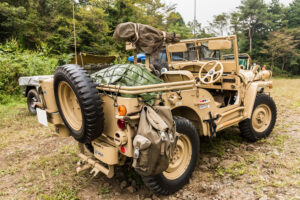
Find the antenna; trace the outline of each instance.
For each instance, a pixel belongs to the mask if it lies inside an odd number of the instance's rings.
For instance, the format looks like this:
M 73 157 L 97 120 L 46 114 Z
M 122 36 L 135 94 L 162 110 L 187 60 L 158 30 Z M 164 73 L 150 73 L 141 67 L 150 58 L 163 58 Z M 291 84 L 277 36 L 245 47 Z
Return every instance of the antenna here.
M 72 1 L 73 3 L 73 27 L 74 31 L 73 29 L 74 35 L 74 41 L 75 55 L 75 64 L 79 64 L 77 62 L 77 49 L 76 44 L 77 46 L 76 41 L 76 33 L 75 18 L 75 4 L 74 0 Z
M 193 22 L 194 28 L 194 38 L 196 38 L 196 0 L 194 0 L 194 24 Z

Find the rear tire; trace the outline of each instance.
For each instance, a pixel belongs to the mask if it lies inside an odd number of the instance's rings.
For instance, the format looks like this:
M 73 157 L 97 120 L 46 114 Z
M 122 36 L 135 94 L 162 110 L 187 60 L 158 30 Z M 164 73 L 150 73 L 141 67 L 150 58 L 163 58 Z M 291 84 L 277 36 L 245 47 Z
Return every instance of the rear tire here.
M 168 169 L 172 166 L 172 163 L 169 164 L 169 168 L 165 171 L 155 176 L 142 176 L 144 183 L 157 195 L 168 195 L 176 192 L 182 188 L 186 184 L 187 184 L 193 172 L 196 165 L 200 147 L 200 141 L 198 133 L 196 129 L 192 123 L 188 120 L 184 118 L 180 117 L 173 117 L 176 124 L 176 131 L 183 135 L 179 137 L 177 145 L 178 145 L 181 139 L 183 144 L 186 139 L 187 139 L 186 143 L 192 145 L 190 146 L 191 154 L 189 160 L 182 159 L 180 163 L 186 162 L 186 168 L 180 168 L 175 169 L 179 171 L 176 171 L 168 173 Z M 180 137 L 186 138 L 183 140 Z M 189 157 L 188 156 L 181 156 L 183 157 Z M 184 171 L 181 170 L 184 169 Z
M 36 109 L 34 105 L 34 103 L 39 102 L 40 102 L 39 96 L 36 90 L 37 89 L 30 89 L 27 94 L 27 103 L 28 109 L 31 115 L 36 115 Z
M 68 64 L 60 67 L 56 69 L 54 77 L 54 88 L 56 103 L 60 114 L 65 124 L 69 129 L 72 135 L 78 142 L 85 143 L 89 143 L 93 140 L 100 136 L 103 131 L 104 125 L 104 115 L 102 106 L 102 102 L 99 95 L 94 83 L 84 69 L 77 65 Z
M 241 134 L 242 137 L 251 142 L 254 142 L 270 135 L 275 125 L 277 114 L 276 105 L 273 99 L 269 96 L 263 93 L 259 93 L 256 97 L 251 117 L 250 119 L 246 119 L 239 123 L 239 127 Z

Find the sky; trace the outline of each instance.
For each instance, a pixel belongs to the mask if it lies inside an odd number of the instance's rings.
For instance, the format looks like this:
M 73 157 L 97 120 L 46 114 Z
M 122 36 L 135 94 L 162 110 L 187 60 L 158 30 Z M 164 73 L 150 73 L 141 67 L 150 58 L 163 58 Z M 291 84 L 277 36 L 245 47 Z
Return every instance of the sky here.
M 234 11 L 236 7 L 240 5 L 241 0 L 196 0 L 196 4 L 197 12 L 196 19 L 201 23 L 203 27 L 207 26 L 209 21 L 212 21 L 214 15 L 217 15 L 223 13 L 223 12 L 228 13 Z M 167 3 L 174 3 L 178 4 L 176 10 L 181 14 L 183 18 L 186 23 L 189 21 L 193 21 L 194 17 L 194 0 L 163 0 Z M 293 1 L 294 0 L 280 0 L 281 4 L 287 5 Z M 268 3 L 272 1 L 270 0 L 266 0 L 264 1 Z

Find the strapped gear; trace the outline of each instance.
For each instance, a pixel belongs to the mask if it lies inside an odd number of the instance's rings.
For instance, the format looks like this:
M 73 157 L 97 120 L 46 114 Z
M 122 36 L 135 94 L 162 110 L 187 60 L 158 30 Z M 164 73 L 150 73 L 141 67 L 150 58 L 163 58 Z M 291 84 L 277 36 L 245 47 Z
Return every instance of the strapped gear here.
M 144 106 L 142 110 L 138 129 L 135 137 L 133 141 L 134 151 L 133 162 L 133 166 L 138 173 L 144 176 L 156 175 L 164 171 L 168 168 L 169 163 L 169 159 L 172 158 L 173 152 L 176 146 L 177 139 L 179 134 L 176 131 L 175 123 L 174 123 L 170 109 L 166 106 L 155 106 L 152 108 L 149 106 Z

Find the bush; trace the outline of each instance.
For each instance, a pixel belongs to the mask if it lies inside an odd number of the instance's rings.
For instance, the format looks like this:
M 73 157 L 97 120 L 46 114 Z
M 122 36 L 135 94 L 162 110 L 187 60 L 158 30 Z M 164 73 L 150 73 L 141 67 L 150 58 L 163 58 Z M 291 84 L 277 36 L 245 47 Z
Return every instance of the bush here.
M 273 71 L 273 76 L 278 76 L 287 77 L 291 76 L 291 73 L 287 71 L 283 70 L 282 70 L 279 68 L 275 66 L 274 66 L 273 70 L 272 73 Z
M 64 54 L 60 55 L 48 55 L 47 46 L 45 45 L 43 46 L 43 50 L 39 52 L 37 51 L 24 50 L 20 48 L 16 40 L 12 40 L 0 45 L 0 103 L 4 103 L 8 102 L 11 96 L 16 96 L 21 94 L 21 89 L 18 85 L 18 81 L 19 77 L 23 76 L 44 75 L 49 74 L 53 74 L 54 70 L 59 66 L 66 63 L 71 59 L 71 55 Z

